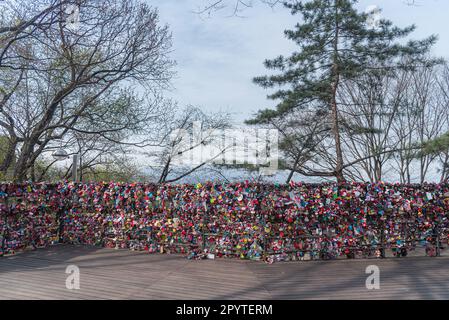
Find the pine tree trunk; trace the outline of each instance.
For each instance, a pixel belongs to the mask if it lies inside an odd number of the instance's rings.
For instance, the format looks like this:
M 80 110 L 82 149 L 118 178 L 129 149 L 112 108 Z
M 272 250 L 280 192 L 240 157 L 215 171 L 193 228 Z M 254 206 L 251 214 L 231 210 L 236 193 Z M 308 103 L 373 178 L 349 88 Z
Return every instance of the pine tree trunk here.
M 332 113 L 332 131 L 334 136 L 336 152 L 336 161 L 335 176 L 338 183 L 342 183 L 346 182 L 343 173 L 343 160 L 340 135 L 338 113 L 337 101 L 336 97 L 339 84 L 340 80 L 339 65 L 338 56 L 339 28 L 338 13 L 338 0 L 334 0 L 335 12 L 335 28 L 334 49 L 334 59 L 332 68 L 334 81 L 333 80 L 332 89 L 331 105 Z
M 171 157 L 169 157 L 164 167 L 160 177 L 158 181 L 158 183 L 165 183 L 167 178 L 171 161 Z
M 336 163 L 335 174 L 338 183 L 342 183 L 346 182 L 343 173 L 343 159 L 341 145 L 341 140 L 339 128 L 338 112 L 336 100 L 334 95 L 332 105 L 332 129 L 335 141 L 336 155 Z M 336 84 L 334 87 L 336 88 Z
M 295 160 L 294 167 L 293 165 L 292 171 L 291 169 L 288 177 L 286 181 L 286 184 L 289 184 L 292 179 L 296 169 L 299 163 L 299 161 L 301 156 L 299 153 Z

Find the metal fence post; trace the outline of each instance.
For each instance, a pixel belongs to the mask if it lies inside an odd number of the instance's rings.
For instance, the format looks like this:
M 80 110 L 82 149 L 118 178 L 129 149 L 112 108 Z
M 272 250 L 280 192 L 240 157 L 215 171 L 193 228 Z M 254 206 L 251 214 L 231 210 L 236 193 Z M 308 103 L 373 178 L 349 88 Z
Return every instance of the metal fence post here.
M 78 170 L 78 166 L 79 162 L 78 154 L 74 154 L 76 155 L 73 155 L 72 174 L 72 178 L 73 182 L 79 182 Z
M 264 261 L 267 257 L 267 243 L 266 228 L 266 224 L 265 215 L 263 215 L 262 220 L 262 226 L 263 247 L 262 258 Z
M 436 252 L 436 257 L 439 257 L 440 255 L 440 244 L 439 227 L 437 222 L 435 228 L 436 238 L 435 236 L 436 242 L 436 249 L 435 254 Z
M 404 237 L 404 242 L 407 252 L 408 250 L 408 226 L 407 222 L 404 217 L 403 219 L 403 223 Z
M 385 249 L 385 223 L 386 222 L 382 221 L 381 226 L 381 257 L 382 259 L 386 258 Z
M 9 207 L 8 196 L 6 196 L 4 202 L 5 200 L 5 205 L 6 209 L 4 213 L 3 227 L 2 238 L 2 242 L 1 247 L 2 251 L 0 256 L 4 256 L 5 252 L 6 237 L 7 221 L 8 211 L 9 213 Z
M 205 233 L 207 220 L 208 209 L 207 200 L 205 200 L 203 204 L 204 204 L 203 224 L 202 229 L 202 253 L 204 253 L 206 248 L 206 231 Z
M 57 219 L 58 217 L 58 243 L 63 243 L 62 232 L 63 234 L 64 222 L 64 218 L 66 210 L 66 204 L 64 200 L 64 203 L 62 207 L 58 210 Z

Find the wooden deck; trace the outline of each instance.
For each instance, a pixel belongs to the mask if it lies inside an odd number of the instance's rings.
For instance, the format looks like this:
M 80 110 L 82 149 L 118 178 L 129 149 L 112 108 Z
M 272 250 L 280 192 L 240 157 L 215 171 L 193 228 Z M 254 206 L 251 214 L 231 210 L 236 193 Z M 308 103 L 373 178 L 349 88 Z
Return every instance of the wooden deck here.
M 449 257 L 430 258 L 420 257 L 395 258 L 383 260 L 355 260 L 277 263 L 270 265 L 258 262 L 225 259 L 192 261 L 177 255 L 153 255 L 125 250 L 102 249 L 82 246 L 57 246 L 46 249 L 41 249 L 7 257 L 0 257 L 0 299 L 449 299 Z M 366 277 L 365 270 L 367 266 L 374 264 L 380 268 L 380 290 L 367 290 L 365 286 Z M 68 265 L 77 265 L 80 270 L 80 290 L 67 290 L 65 284 L 67 275 L 65 271 Z

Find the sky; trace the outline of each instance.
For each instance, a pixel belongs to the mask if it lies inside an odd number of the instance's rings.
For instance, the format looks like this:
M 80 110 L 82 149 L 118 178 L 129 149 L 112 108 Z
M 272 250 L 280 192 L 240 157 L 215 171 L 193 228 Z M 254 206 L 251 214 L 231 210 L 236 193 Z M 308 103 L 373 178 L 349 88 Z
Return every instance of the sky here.
M 169 25 L 173 35 L 173 47 L 172 58 L 177 61 L 176 76 L 172 82 L 172 87 L 167 94 L 181 105 L 194 105 L 211 112 L 220 111 L 231 112 L 236 124 L 240 124 L 260 109 L 274 106 L 275 102 L 266 99 L 268 91 L 253 84 L 252 77 L 267 74 L 263 64 L 264 59 L 274 58 L 280 54 L 287 55 L 296 49 L 294 43 L 284 37 L 283 30 L 292 28 L 299 20 L 299 16 L 292 16 L 289 11 L 281 6 L 271 8 L 255 0 L 253 0 L 253 7 L 240 12 L 240 17 L 231 17 L 231 7 L 225 8 L 209 16 L 196 14 L 199 6 L 207 4 L 208 0 L 148 0 L 149 4 L 159 8 L 161 22 Z M 418 28 L 410 38 L 419 39 L 435 34 L 439 36 L 439 41 L 432 51 L 436 55 L 449 59 L 449 39 L 448 24 L 449 0 L 415 0 L 413 6 L 407 4 L 413 0 L 360 0 L 358 5 L 361 11 L 373 5 L 382 9 L 381 15 L 402 28 L 414 23 Z M 224 0 L 231 4 L 236 0 Z

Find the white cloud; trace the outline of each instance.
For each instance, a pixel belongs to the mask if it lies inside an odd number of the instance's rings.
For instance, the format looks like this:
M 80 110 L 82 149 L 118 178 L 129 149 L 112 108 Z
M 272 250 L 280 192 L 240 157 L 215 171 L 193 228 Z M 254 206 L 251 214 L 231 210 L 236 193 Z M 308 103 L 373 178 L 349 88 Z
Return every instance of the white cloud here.
M 192 104 L 200 106 L 209 111 L 224 109 L 234 112 L 237 122 L 251 117 L 251 114 L 261 108 L 274 106 L 275 102 L 265 99 L 268 92 L 251 83 L 253 77 L 267 73 L 262 62 L 268 58 L 273 58 L 280 54 L 288 54 L 295 49 L 295 45 L 283 37 L 283 31 L 294 26 L 298 22 L 299 16 L 292 16 L 288 10 L 280 6 L 273 9 L 256 2 L 254 7 L 244 11 L 245 18 L 227 17 L 228 12 L 218 13 L 209 18 L 202 17 L 193 12 L 205 1 L 201 0 L 159 0 L 150 2 L 160 10 L 161 22 L 169 24 L 174 36 L 174 51 L 173 56 L 178 62 L 176 79 L 173 80 L 174 89 L 169 95 L 183 104 Z M 364 0 L 359 3 L 361 12 L 372 4 L 383 9 L 382 16 L 391 20 L 400 26 L 404 26 L 415 23 L 418 27 L 413 38 L 422 38 L 445 29 L 446 15 L 449 10 L 449 1 L 427 1 L 419 6 L 408 6 L 401 0 Z M 436 54 L 446 56 L 449 48 L 449 35 L 442 33 L 438 44 L 435 49 Z

